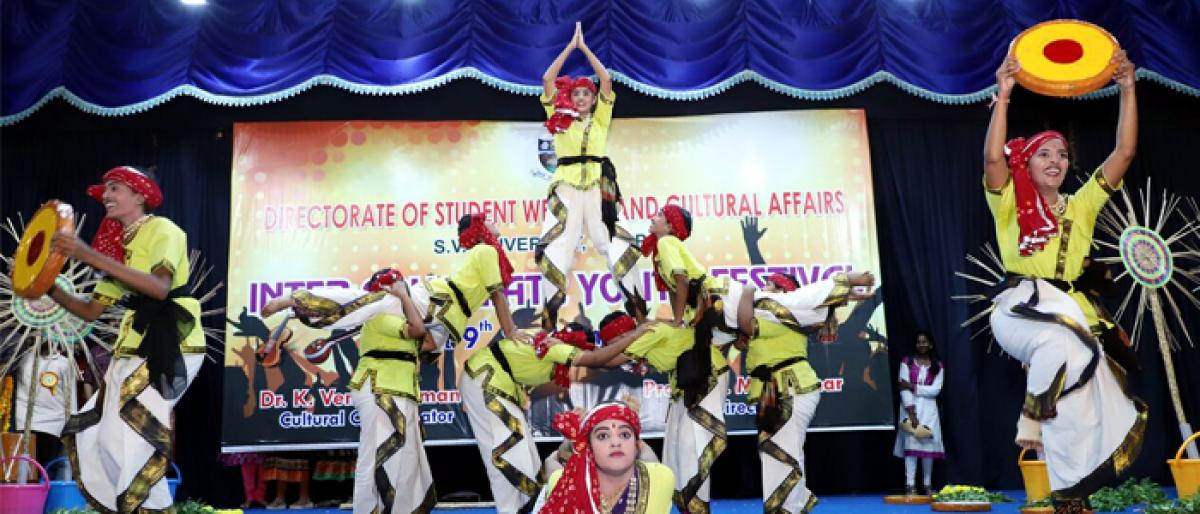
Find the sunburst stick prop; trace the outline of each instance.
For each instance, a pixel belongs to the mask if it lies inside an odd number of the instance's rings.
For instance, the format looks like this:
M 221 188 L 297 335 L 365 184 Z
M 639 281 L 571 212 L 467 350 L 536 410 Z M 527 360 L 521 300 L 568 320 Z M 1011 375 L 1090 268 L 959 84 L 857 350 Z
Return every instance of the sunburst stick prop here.
M 7 335 L 0 341 L 0 353 L 8 353 L 1 351 L 33 336 L 35 342 L 42 341 L 53 346 L 57 350 L 64 350 L 76 344 L 92 344 L 110 350 L 103 336 L 115 335 L 123 310 L 115 309 L 106 311 L 94 322 L 87 322 L 71 314 L 47 296 L 30 299 L 15 294 L 11 273 L 15 263 L 13 258 L 0 254 L 8 272 L 0 275 L 0 331 L 7 331 Z M 54 278 L 54 286 L 67 293 L 77 295 L 94 287 L 98 281 L 90 268 L 76 261 L 68 261 L 62 272 Z M 3 230 L 18 241 L 26 228 L 24 220 L 20 216 L 17 224 L 8 218 L 2 226 Z M 74 232 L 78 235 L 85 217 L 81 217 Z M 7 371 L 7 365 L 0 370 Z
M 34 371 L 41 355 L 59 353 L 73 356 L 77 347 L 81 349 L 93 373 L 97 372 L 88 345 L 110 349 L 104 338 L 116 334 L 121 312 L 106 312 L 95 322 L 88 322 L 70 313 L 48 297 L 35 292 L 51 284 L 63 291 L 73 294 L 92 288 L 97 281 L 88 267 L 76 262 L 69 262 L 56 276 L 51 268 L 48 274 L 40 274 L 38 268 L 55 259 L 49 252 L 49 239 L 56 230 L 74 230 L 77 235 L 83 219 L 76 223 L 70 205 L 49 202 L 27 223 L 20 215 L 16 224 L 9 218 L 3 225 L 3 230 L 18 242 L 18 250 L 13 258 L 0 255 L 5 265 L 5 273 L 0 274 L 0 333 L 4 334 L 0 339 L 0 376 L 5 376 L 32 352 Z M 39 390 L 39 380 L 31 380 L 22 439 L 27 453 L 32 451 L 30 435 L 34 400 Z M 74 359 L 69 359 L 73 374 L 78 372 Z M 64 390 L 69 404 L 72 391 Z
M 1177 301 L 1175 294 L 1200 309 L 1200 301 L 1194 293 L 1200 286 L 1200 270 L 1188 270 L 1177 265 L 1185 259 L 1200 263 L 1200 247 L 1195 242 L 1200 231 L 1200 209 L 1195 201 L 1164 192 L 1159 207 L 1155 209 L 1148 189 L 1131 195 L 1126 189 L 1121 189 L 1122 202 L 1109 202 L 1098 218 L 1101 236 L 1094 239 L 1096 246 L 1113 251 L 1115 255 L 1096 257 L 1097 261 L 1108 264 L 1120 262 L 1125 269 L 1114 281 L 1130 284 L 1114 317 L 1132 327 L 1131 340 L 1136 345 L 1145 326 L 1145 313 L 1150 312 L 1149 320 L 1154 326 L 1164 364 L 1173 406 L 1182 436 L 1186 439 L 1193 433 L 1184 413 L 1170 350 L 1180 347 L 1172 329 L 1179 330 L 1190 346 L 1195 344 L 1182 318 L 1181 301 Z M 999 286 L 1004 277 L 1004 268 L 997 253 L 989 243 L 966 257 L 970 269 L 954 273 L 984 291 L 952 296 L 954 300 L 975 304 L 991 300 L 986 292 Z M 985 321 L 994 307 L 989 302 L 988 307 L 972 315 L 959 326 L 968 328 L 983 319 L 983 326 L 971 334 L 972 339 L 989 332 L 991 326 Z M 1196 445 L 1188 447 L 1189 458 L 1198 458 Z M 1190 217 L 1179 213 L 1186 205 L 1192 213 Z M 1140 210 L 1134 206 L 1134 197 L 1140 202 Z M 1162 235 L 1165 230 L 1171 230 L 1170 235 Z
M 956 271 L 955 275 L 973 285 L 981 286 L 982 291 L 968 294 L 951 296 L 953 300 L 967 302 L 970 306 L 986 301 L 987 307 L 972 315 L 959 326 L 962 328 L 969 328 L 978 321 L 983 320 L 983 326 L 971 334 L 970 338 L 974 339 L 985 333 L 990 333 L 990 324 L 986 321 L 995 306 L 991 304 L 991 296 L 986 293 L 998 287 L 1004 279 L 1005 272 L 1004 267 L 998 253 L 990 243 L 986 243 L 979 251 L 967 254 L 965 259 L 972 267 L 973 272 L 963 271 Z M 989 352 L 991 347 L 990 343 L 993 338 L 989 338 Z
M 22 259 L 24 265 L 49 260 L 41 252 L 48 250 L 48 240 L 55 230 L 65 225 L 62 221 L 46 220 L 45 208 L 34 215 L 28 224 L 19 214 L 17 224 L 9 218 L 1 227 L 18 242 L 18 250 L 13 258 L 0 255 L 6 269 L 0 278 L 0 340 L 0 376 L 5 376 L 32 352 L 33 368 L 37 369 L 40 355 L 61 353 L 69 356 L 82 353 L 93 376 L 102 376 L 92 357 L 92 350 L 95 346 L 111 352 L 110 340 L 117 335 L 125 310 L 119 303 L 104 311 L 97 320 L 88 322 L 72 314 L 37 289 L 30 295 L 30 287 L 36 280 L 17 272 Z M 77 296 L 89 292 L 99 280 L 91 268 L 77 261 L 67 260 L 60 274 L 49 278 L 63 292 Z M 201 257 L 199 250 L 189 252 L 189 266 L 192 272 L 185 290 L 202 305 L 210 303 L 224 285 L 220 282 L 204 291 L 204 285 L 214 268 Z M 72 218 L 65 224 L 78 235 L 85 217 L 81 217 L 76 224 L 69 207 L 58 215 Z M 47 387 L 56 386 L 31 381 L 29 406 L 30 410 L 40 386 Z M 203 326 L 204 335 L 211 341 L 219 341 L 219 330 Z M 223 315 L 224 308 L 202 310 L 201 318 Z M 24 441 L 29 444 L 31 413 L 27 409 Z M 62 388 L 67 396 L 67 406 L 71 405 L 72 388 Z M 69 359 L 70 372 L 79 374 L 74 359 Z
M 189 268 L 193 271 L 186 286 L 190 295 L 198 301 L 202 308 L 200 319 L 214 318 L 224 322 L 225 307 L 218 307 L 204 310 L 203 307 L 210 304 L 216 297 L 218 292 L 223 288 L 225 282 L 221 281 L 204 291 L 204 286 L 214 269 L 213 265 L 209 264 L 198 249 L 192 249 L 189 253 Z M 213 350 L 221 354 L 224 349 L 224 336 L 223 329 L 202 326 L 202 330 L 209 344 L 206 349 Z M 218 363 L 218 359 L 210 355 L 206 355 L 211 362 Z
M 1192 292 L 1200 283 L 1197 273 L 1179 266 L 1184 259 L 1200 263 L 1200 254 L 1194 241 L 1200 228 L 1200 212 L 1195 201 L 1163 191 L 1159 205 L 1155 208 L 1148 181 L 1146 189 L 1130 194 L 1126 188 L 1121 190 L 1121 202 L 1110 202 L 1097 218 L 1102 237 L 1095 238 L 1096 245 L 1115 251 L 1117 255 L 1096 258 L 1102 263 L 1122 263 L 1124 270 L 1115 280 L 1129 279 L 1132 286 L 1125 295 L 1116 313 L 1116 319 L 1133 316 L 1131 339 L 1136 345 L 1145 323 L 1147 311 L 1156 334 L 1173 406 L 1183 439 L 1187 439 L 1193 432 L 1184 412 L 1173 363 L 1172 350 L 1180 347 L 1178 338 L 1173 330 L 1178 330 L 1191 347 L 1195 345 L 1182 316 L 1181 303 L 1200 309 L 1200 301 Z M 1200 458 L 1196 446 L 1194 442 L 1188 446 L 1189 459 Z M 1184 206 L 1189 207 L 1193 215 L 1187 217 L 1182 212 Z M 1183 300 L 1177 301 L 1176 294 Z

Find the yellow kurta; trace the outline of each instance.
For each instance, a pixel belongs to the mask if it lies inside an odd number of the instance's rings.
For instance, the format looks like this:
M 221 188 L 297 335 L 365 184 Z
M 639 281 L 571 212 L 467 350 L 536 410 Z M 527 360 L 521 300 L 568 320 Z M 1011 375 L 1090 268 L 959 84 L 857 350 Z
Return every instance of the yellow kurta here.
M 673 471 L 668 467 L 662 464 L 651 462 L 639 461 L 635 462 L 636 474 L 638 481 L 638 493 L 636 505 L 627 504 L 625 513 L 630 514 L 667 514 L 671 512 L 672 498 L 674 491 L 675 479 Z M 543 494 L 547 498 L 561 477 L 562 470 L 557 470 L 550 477 Z M 560 510 L 552 506 L 550 512 L 572 514 L 570 510 Z
M 559 158 L 585 155 L 598 156 L 606 156 L 606 143 L 611 123 L 615 92 L 607 96 L 599 95 L 592 115 L 587 120 L 577 120 L 571 124 L 567 131 L 554 135 L 555 152 Z M 601 174 L 601 164 L 593 162 L 563 166 L 557 166 L 549 189 L 552 193 L 555 186 L 561 182 L 581 190 L 590 189 L 597 184 Z M 548 117 L 554 114 L 554 103 L 552 98 L 548 98 L 543 91 L 541 101 Z
M 186 235 L 180 228 L 167 218 L 156 216 L 141 225 L 129 240 L 125 240 L 125 265 L 141 272 L 150 273 L 159 268 L 164 268 L 172 272 L 171 290 L 184 286 L 187 282 L 190 273 Z M 196 298 L 182 297 L 173 300 L 194 316 L 196 320 L 192 329 L 180 343 L 182 353 L 203 353 L 205 349 L 203 330 L 199 321 L 200 306 Z M 121 320 L 119 333 L 112 352 L 118 357 L 136 355 L 143 336 L 132 329 L 134 312 L 128 309 Z M 97 282 L 92 294 L 95 300 L 111 305 L 127 294 L 138 294 L 124 284 L 110 277 Z
M 379 314 L 374 316 L 364 324 L 359 341 L 359 351 L 361 356 L 349 385 L 350 389 L 360 390 L 366 379 L 370 378 L 372 394 L 389 394 L 408 398 L 419 403 L 419 388 L 416 362 L 396 359 L 379 359 L 366 356 L 372 350 L 407 352 L 415 357 L 418 353 L 420 342 L 404 336 L 407 323 L 406 317 L 393 314 Z
M 551 381 L 555 364 L 569 365 L 582 353 L 580 349 L 568 344 L 559 344 L 551 347 L 543 358 L 538 358 L 532 345 L 507 339 L 496 342 L 512 370 L 512 376 L 502 372 L 502 367 L 489 348 L 483 348 L 473 354 L 466 362 L 467 373 L 473 377 L 489 368 L 493 371 L 491 376 L 485 380 L 484 388 L 496 395 L 508 399 L 518 405 L 524 405 L 526 387 L 535 387 Z
M 676 385 L 676 377 L 674 372 L 678 357 L 694 347 L 694 332 L 692 328 L 674 327 L 667 324 L 657 324 L 627 347 L 623 353 L 632 358 L 645 361 L 659 371 L 668 374 L 673 396 L 683 394 Z M 728 371 L 729 366 L 717 347 L 709 345 L 712 360 L 713 376 L 716 377 Z
M 671 234 L 658 239 L 657 244 L 658 253 L 654 260 L 655 269 L 667 285 L 672 294 L 676 291 L 675 275 L 679 273 L 685 273 L 690 281 L 705 276 L 704 285 L 706 294 L 724 294 L 727 288 L 724 279 L 719 279 L 706 275 L 706 270 L 687 248 L 681 240 Z M 690 306 L 685 306 L 684 317 L 690 322 L 694 316 L 694 309 Z
M 771 366 L 795 357 L 807 357 L 808 341 L 806 336 L 777 323 L 757 319 L 758 331 L 757 335 L 751 342 L 746 356 L 747 369 L 752 370 L 761 365 Z M 794 394 L 805 394 L 819 389 L 819 380 L 809 361 L 805 360 L 790 365 L 773 373 L 778 389 L 778 399 L 787 398 Z M 752 378 L 746 403 L 756 403 L 765 385 L 758 378 Z
M 1087 339 L 1080 324 L 1090 324 L 1094 336 L 1100 322 L 1092 304 L 1082 292 L 1061 293 L 1054 287 L 1041 286 L 1025 281 L 997 295 L 989 323 L 1001 349 L 1027 366 L 1023 414 L 1017 433 L 1040 434 L 1052 494 L 1057 499 L 1085 498 L 1111 476 L 1122 474 L 1137 456 L 1145 436 L 1147 413 L 1146 404 L 1127 393 L 1125 370 L 1107 358 L 1097 341 Z M 1081 274 L 1082 262 L 1090 249 L 1096 216 L 1115 189 L 1104 177 L 1100 169 L 1073 195 L 1068 197 L 1065 215 L 1059 217 L 1060 234 L 1048 242 L 1044 250 L 1027 257 L 1020 256 L 1017 247 L 1018 230 L 1013 184 L 1007 183 L 999 190 L 985 194 L 995 220 L 1002 261 L 1008 271 L 1044 279 L 1074 280 Z M 1036 291 L 1041 292 L 1036 311 L 1054 316 L 1052 322 L 1033 318 L 1018 309 Z
M 999 190 L 987 190 L 986 198 L 988 206 L 994 217 L 996 236 L 1002 262 L 1008 272 L 1039 278 L 1072 281 L 1078 278 L 1082 272 L 1083 260 L 1090 252 L 1097 216 L 1109 198 L 1123 184 L 1110 185 L 1104 177 L 1102 168 L 1098 168 L 1089 180 L 1073 195 L 1067 195 L 1067 205 L 1064 215 L 1058 217 L 1059 235 L 1047 242 L 1043 250 L 1028 256 L 1021 256 L 1018 247 L 1020 232 L 1016 210 L 1015 188 L 1011 179 Z M 1100 322 L 1095 309 L 1084 293 L 1075 291 L 1070 294 L 1083 311 L 1091 327 L 1095 328 Z
M 467 251 L 463 262 L 449 277 L 430 280 L 428 286 L 432 299 L 440 303 L 436 310 L 431 306 L 434 315 L 447 326 L 454 341 L 460 341 L 468 320 L 457 303 L 459 301 L 446 280 L 452 281 L 466 299 L 468 310 L 473 312 L 481 306 L 494 292 L 503 288 L 497 250 L 490 245 L 481 243 Z

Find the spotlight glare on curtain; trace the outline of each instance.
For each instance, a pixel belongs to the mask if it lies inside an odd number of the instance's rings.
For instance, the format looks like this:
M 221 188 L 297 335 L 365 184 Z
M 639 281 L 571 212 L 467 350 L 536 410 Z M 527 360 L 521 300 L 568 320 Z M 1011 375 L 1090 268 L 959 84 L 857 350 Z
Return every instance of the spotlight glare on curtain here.
M 201 5 L 206 5 L 206 0 L 179 0 L 185 5 L 194 5 L 192 6 Z

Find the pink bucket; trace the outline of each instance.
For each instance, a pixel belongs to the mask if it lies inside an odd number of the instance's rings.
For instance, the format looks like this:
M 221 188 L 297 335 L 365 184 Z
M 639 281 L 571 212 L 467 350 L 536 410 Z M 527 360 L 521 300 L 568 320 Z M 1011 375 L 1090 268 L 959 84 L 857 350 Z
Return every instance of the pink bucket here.
M 45 470 L 36 460 L 24 455 L 19 455 L 14 457 L 6 457 L 0 460 L 0 465 L 13 460 L 23 460 L 32 463 L 39 472 L 40 482 L 35 484 L 0 484 L 0 512 L 8 514 L 41 514 L 46 501 L 50 485 Z

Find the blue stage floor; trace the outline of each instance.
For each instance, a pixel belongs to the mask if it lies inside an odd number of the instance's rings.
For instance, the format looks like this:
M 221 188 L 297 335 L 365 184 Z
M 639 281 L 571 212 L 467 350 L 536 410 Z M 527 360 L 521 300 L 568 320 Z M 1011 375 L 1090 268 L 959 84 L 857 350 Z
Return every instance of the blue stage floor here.
M 881 495 L 847 495 L 845 496 L 823 496 L 813 514 L 854 514 L 883 512 L 900 514 L 904 513 L 923 514 L 931 511 L 927 505 L 902 506 L 884 504 Z M 726 514 L 758 514 L 762 512 L 762 501 L 755 499 L 744 500 L 717 500 L 712 507 L 712 512 Z M 1014 498 L 1015 502 L 993 504 L 992 512 L 1010 514 L 1019 512 L 1019 508 L 1024 499 L 1024 491 L 1002 491 L 1005 495 Z M 247 510 L 246 514 L 340 514 L 348 510 L 324 509 L 292 510 Z M 464 508 L 462 509 L 434 509 L 435 514 L 495 514 L 495 509 Z M 1143 510 L 1145 506 L 1136 506 L 1124 512 L 1134 513 Z M 1173 489 L 1168 493 L 1173 495 Z

